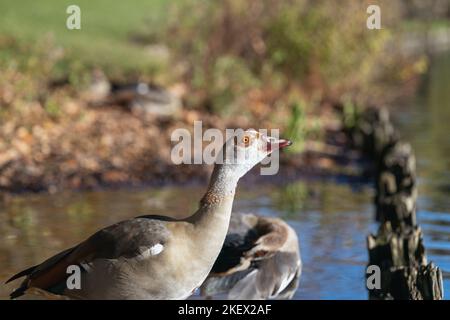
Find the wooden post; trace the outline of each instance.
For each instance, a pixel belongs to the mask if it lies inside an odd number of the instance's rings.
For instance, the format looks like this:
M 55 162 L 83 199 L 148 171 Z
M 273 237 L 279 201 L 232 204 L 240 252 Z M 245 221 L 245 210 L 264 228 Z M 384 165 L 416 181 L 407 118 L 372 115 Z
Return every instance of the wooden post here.
M 369 254 L 369 265 L 379 266 L 381 273 L 381 288 L 369 290 L 369 299 L 410 299 L 414 300 L 431 299 L 435 300 L 443 298 L 442 274 L 439 268 L 432 263 L 427 263 L 421 228 L 417 224 L 416 211 L 417 192 L 415 158 L 411 147 L 408 143 L 400 142 L 389 117 L 387 109 L 369 108 L 364 112 L 355 126 L 346 130 L 354 147 L 360 150 L 368 157 L 374 160 L 374 177 L 376 193 L 374 201 L 376 210 L 376 219 L 380 224 L 377 234 L 367 236 L 367 246 Z

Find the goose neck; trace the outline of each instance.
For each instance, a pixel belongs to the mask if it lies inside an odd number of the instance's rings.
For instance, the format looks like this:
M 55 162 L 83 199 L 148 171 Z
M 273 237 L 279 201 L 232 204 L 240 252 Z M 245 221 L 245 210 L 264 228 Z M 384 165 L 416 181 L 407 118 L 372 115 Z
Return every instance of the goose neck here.
M 211 176 L 210 182 L 207 190 L 205 194 L 201 200 L 201 207 L 208 207 L 218 205 L 227 200 L 231 198 L 231 201 L 234 197 L 235 191 L 239 178 L 236 177 L 230 169 L 223 165 L 216 165 Z

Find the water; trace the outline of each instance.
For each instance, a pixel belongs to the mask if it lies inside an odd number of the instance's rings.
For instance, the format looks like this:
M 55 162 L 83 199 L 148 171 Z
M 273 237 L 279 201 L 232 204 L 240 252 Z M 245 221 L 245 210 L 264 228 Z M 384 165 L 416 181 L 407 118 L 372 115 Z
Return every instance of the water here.
M 450 154 L 450 72 L 450 52 L 434 60 L 421 92 L 412 107 L 394 114 L 394 120 L 398 125 L 404 139 L 412 144 L 416 155 L 417 163 L 419 193 L 418 206 L 418 220 L 423 230 L 425 243 L 428 255 L 428 260 L 436 263 L 443 270 L 445 298 L 450 299 Z
M 235 205 L 235 211 L 256 213 L 261 215 L 278 216 L 288 221 L 298 233 L 304 267 L 299 289 L 294 298 L 299 299 L 367 299 L 364 276 L 365 267 L 367 262 L 366 235 L 377 230 L 374 222 L 372 201 L 373 191 L 370 186 L 356 186 L 331 180 L 311 181 L 300 181 L 280 186 L 258 185 L 238 189 Z M 26 267 L 40 262 L 45 258 L 84 239 L 99 228 L 130 217 L 145 214 L 166 214 L 174 216 L 182 216 L 194 211 L 205 187 L 167 187 L 158 189 L 87 192 L 70 192 L 54 195 L 29 195 L 15 196 L 7 202 L 0 204 L 0 282 Z M 444 286 L 448 297 L 450 293 L 450 183 L 450 144 L 447 127 L 450 122 L 450 54 L 436 61 L 425 83 L 424 89 L 414 103 L 394 114 L 404 139 L 412 143 L 418 159 L 419 189 L 418 218 L 423 230 L 429 259 L 435 262 L 444 272 Z M 0 285 L 0 298 L 5 298 L 16 284 Z
M 372 220 L 370 203 L 371 191 L 368 187 L 355 194 L 347 184 L 338 185 L 330 182 L 300 182 L 280 188 L 266 187 L 255 187 L 251 190 L 239 189 L 235 205 L 236 211 L 257 213 L 263 215 L 276 215 L 288 220 L 299 234 L 304 264 L 304 275 L 296 298 L 366 298 L 366 293 L 363 284 L 363 271 L 366 261 L 365 236 L 369 231 Z M 0 233 L 2 237 L 0 247 L 0 279 L 4 279 L 25 267 L 30 266 L 55 253 L 80 241 L 101 227 L 122 219 L 143 214 L 168 214 L 178 217 L 194 210 L 205 188 L 172 188 L 157 190 L 112 191 L 73 193 L 53 195 L 30 195 L 13 198 L 9 205 L 0 212 Z M 13 286 L 0 286 L 0 297 L 5 298 L 7 293 Z

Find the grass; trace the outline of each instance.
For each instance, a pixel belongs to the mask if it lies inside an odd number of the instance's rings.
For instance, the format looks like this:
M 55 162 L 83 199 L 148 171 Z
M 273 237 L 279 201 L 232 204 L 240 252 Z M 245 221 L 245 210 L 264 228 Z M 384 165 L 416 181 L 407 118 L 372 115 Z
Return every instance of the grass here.
M 286 135 L 290 137 L 290 138 L 294 143 L 292 147 L 287 150 L 291 153 L 296 153 L 302 151 L 304 144 L 306 131 L 305 124 L 306 119 L 305 112 L 305 102 L 295 101 L 290 106 L 290 111 L 291 111 L 289 119 L 286 130 Z
M 421 20 L 417 19 L 408 19 L 410 20 L 406 20 L 401 23 L 401 28 L 406 31 L 414 31 L 437 30 L 445 30 L 449 28 L 450 28 L 450 22 L 449 20 L 441 19 L 434 19 L 430 21 Z
M 2 15 L 0 22 L 0 36 L 9 36 L 26 43 L 36 43 L 50 37 L 56 46 L 64 47 L 68 60 L 77 61 L 82 65 L 102 67 L 106 72 L 114 75 L 135 72 L 152 75 L 162 62 L 157 59 L 149 53 L 140 45 L 130 40 L 130 34 L 151 26 L 156 26 L 165 18 L 167 3 L 162 0 L 147 1 L 143 0 L 135 0 L 131 2 L 113 2 L 105 0 L 77 0 L 76 4 L 81 8 L 81 30 L 67 30 L 66 25 L 66 8 L 75 2 L 70 0 L 52 0 L 28 1 L 1 0 L 0 5 L 0 11 Z
M 50 80 L 67 80 L 76 91 L 89 81 L 93 69 L 100 68 L 110 80 L 149 81 L 165 86 L 181 82 L 189 93 L 184 102 L 187 108 L 205 110 L 222 116 L 247 115 L 249 103 L 253 103 L 255 113 L 261 119 L 269 116 L 268 108 L 255 107 L 276 105 L 290 108 L 288 97 L 292 94 L 299 95 L 307 104 L 315 96 L 357 88 L 360 95 L 374 91 L 372 84 L 378 82 L 381 74 L 388 73 L 390 79 L 402 81 L 415 71 L 407 60 L 407 68 L 393 57 L 386 58 L 385 45 L 393 36 L 389 28 L 369 33 L 365 28 L 366 12 L 363 3 L 351 2 L 346 7 L 338 6 L 339 0 L 328 1 L 297 0 L 280 3 L 276 1 L 263 1 L 256 7 L 253 2 L 234 0 L 218 1 L 182 0 L 171 2 L 160 0 L 136 0 L 129 2 L 113 2 L 105 0 L 77 0 L 76 4 L 81 8 L 81 30 L 66 29 L 67 7 L 75 3 L 71 0 L 1 0 L 0 5 L 1 18 L 0 23 L 0 85 L 14 81 L 17 88 L 17 73 L 24 75 L 23 83 L 29 82 L 31 96 L 43 100 L 43 83 L 55 83 Z M 284 122 L 301 139 L 301 130 L 296 127 L 304 121 L 302 115 L 294 108 L 291 122 Z M 53 114 L 56 109 L 49 106 L 49 112 Z

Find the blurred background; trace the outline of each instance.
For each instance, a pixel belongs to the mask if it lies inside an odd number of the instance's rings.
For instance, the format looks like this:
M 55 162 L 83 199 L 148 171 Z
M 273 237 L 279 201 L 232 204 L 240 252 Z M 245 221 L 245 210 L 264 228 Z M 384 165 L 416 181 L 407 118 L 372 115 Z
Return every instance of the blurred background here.
M 182 214 L 188 207 L 193 213 L 204 189 L 211 167 L 196 165 L 174 165 L 170 159 L 170 135 L 177 127 L 192 130 L 194 120 L 202 120 L 204 128 L 277 128 L 295 144 L 282 158 L 280 175 L 263 179 L 255 173 L 244 179 L 235 203 L 235 210 L 281 217 L 297 230 L 301 246 L 304 270 L 295 299 L 365 299 L 366 234 L 376 231 L 372 207 L 373 190 L 364 169 L 364 161 L 343 149 L 342 127 L 367 105 L 387 106 L 403 139 L 412 143 L 418 162 L 419 189 L 418 216 L 424 232 L 428 257 L 443 270 L 445 290 L 450 291 L 450 148 L 448 125 L 450 118 L 450 0 L 339 1 L 287 0 L 161 1 L 136 0 L 127 2 L 93 1 L 19 1 L 1 0 L 0 8 L 0 281 L 81 240 L 99 228 L 125 218 L 145 214 Z M 366 26 L 367 8 L 372 3 L 381 7 L 381 30 L 369 30 Z M 67 6 L 77 4 L 81 10 L 81 30 L 66 29 Z M 6 298 L 13 285 L 0 286 L 0 298 Z M 336 106 L 343 106 L 346 116 L 343 121 L 336 113 Z

